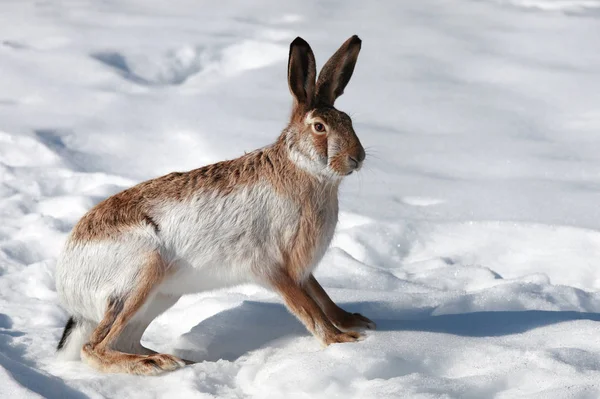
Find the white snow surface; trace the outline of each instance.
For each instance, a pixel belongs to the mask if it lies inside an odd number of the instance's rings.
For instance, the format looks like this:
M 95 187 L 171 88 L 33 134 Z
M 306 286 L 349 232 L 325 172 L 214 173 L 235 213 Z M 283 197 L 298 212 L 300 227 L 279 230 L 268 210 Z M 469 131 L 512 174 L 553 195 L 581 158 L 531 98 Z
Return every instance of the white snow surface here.
M 11 0 L 0 3 L 0 397 L 97 398 L 334 398 L 598 398 L 600 392 L 600 0 L 523 0 L 303 1 Z M 355 128 L 368 153 L 364 169 L 343 183 L 340 221 L 334 241 L 316 275 L 334 299 L 347 310 L 362 313 L 379 324 L 362 342 L 322 347 L 286 309 L 276 295 L 258 287 L 246 286 L 185 297 L 148 327 L 143 343 L 156 350 L 186 356 L 200 363 L 157 377 L 100 374 L 79 362 L 57 363 L 53 352 L 68 316 L 58 303 L 53 278 L 55 260 L 69 230 L 86 211 L 102 199 L 145 179 L 234 157 L 274 141 L 287 121 L 292 101 L 285 78 L 289 42 L 300 35 L 311 43 L 320 66 L 353 33 L 363 38 L 363 46 L 353 78 L 336 106 L 352 115 Z

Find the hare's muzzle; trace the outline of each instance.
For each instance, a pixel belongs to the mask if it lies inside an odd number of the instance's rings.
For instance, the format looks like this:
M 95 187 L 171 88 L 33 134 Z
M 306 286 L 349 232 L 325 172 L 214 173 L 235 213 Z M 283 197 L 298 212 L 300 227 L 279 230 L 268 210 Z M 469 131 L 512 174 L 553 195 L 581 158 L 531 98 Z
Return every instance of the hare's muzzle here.
M 362 164 L 366 156 L 364 149 L 360 145 L 357 149 L 353 154 L 348 155 L 348 167 L 349 169 L 348 174 L 350 174 L 354 171 L 359 171 L 362 166 Z

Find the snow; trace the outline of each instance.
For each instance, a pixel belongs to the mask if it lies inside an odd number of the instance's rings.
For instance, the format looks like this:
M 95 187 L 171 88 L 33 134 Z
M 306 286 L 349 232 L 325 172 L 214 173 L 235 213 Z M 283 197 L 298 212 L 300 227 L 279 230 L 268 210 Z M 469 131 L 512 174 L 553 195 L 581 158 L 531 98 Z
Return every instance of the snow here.
M 510 0 L 383 2 L 316 0 L 229 2 L 121 0 L 40 1 L 20 0 L 0 4 L 0 397 L 82 397 L 365 398 L 485 398 L 590 398 L 600 396 L 600 140 L 600 19 L 600 0 Z M 53 274 L 56 257 L 72 225 L 96 202 L 141 180 L 234 157 L 273 141 L 285 124 L 292 103 L 285 78 L 289 42 L 299 35 L 311 43 L 320 66 L 348 36 L 357 33 L 364 42 L 355 73 L 337 107 L 352 115 L 356 131 L 368 152 L 365 168 L 345 181 L 342 192 L 340 221 L 334 241 L 316 275 L 338 304 L 375 320 L 379 327 L 359 343 L 333 345 L 324 349 L 285 309 L 275 294 L 251 285 L 185 297 L 150 326 L 143 339 L 147 346 L 201 362 L 158 378 L 99 374 L 79 362 L 58 363 L 53 352 L 68 316 L 57 303 Z

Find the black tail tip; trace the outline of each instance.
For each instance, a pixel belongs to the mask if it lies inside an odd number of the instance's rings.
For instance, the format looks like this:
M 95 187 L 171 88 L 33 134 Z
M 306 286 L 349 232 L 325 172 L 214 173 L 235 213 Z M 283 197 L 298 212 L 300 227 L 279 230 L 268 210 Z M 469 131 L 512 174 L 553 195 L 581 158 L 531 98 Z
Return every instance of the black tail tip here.
M 70 317 L 66 324 L 61 338 L 58 344 L 57 349 L 58 350 L 62 349 L 66 342 L 73 328 L 75 327 L 76 323 L 75 319 L 72 317 Z

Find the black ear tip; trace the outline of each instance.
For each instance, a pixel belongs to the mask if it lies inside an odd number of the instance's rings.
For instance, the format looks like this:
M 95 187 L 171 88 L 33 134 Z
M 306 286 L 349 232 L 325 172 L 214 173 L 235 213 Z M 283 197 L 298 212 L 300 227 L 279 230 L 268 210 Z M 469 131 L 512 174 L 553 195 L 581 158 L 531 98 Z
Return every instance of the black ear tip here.
M 350 44 L 356 44 L 360 45 L 362 42 L 362 41 L 357 35 L 353 35 L 349 40 Z
M 305 40 L 298 36 L 292 41 L 290 45 L 291 47 L 298 46 L 309 47 L 309 45 Z

